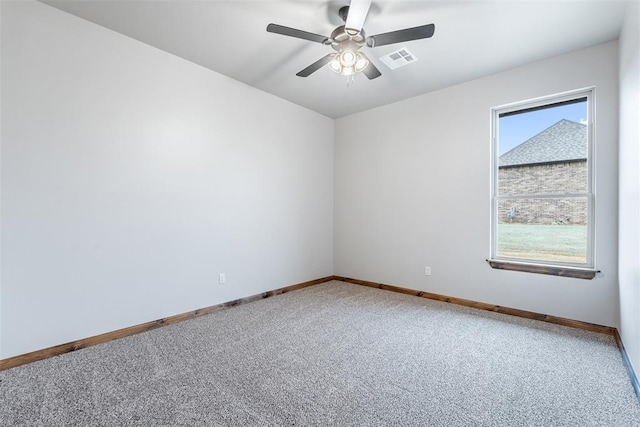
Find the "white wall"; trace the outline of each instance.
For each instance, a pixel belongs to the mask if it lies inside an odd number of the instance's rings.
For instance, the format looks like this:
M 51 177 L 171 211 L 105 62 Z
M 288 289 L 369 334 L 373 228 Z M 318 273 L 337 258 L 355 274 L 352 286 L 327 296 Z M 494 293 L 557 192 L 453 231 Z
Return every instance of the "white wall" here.
M 2 358 L 8 357 L 320 277 L 333 274 L 333 121 L 320 115 L 38 2 L 2 2 L 2 81 L 1 199 L 2 261 Z M 227 273 L 227 285 L 217 285 L 217 274 Z
M 619 270 L 620 304 L 620 332 L 626 349 L 637 376 L 640 375 L 640 118 L 640 2 L 630 0 L 619 42 L 620 119 L 619 212 Z
M 335 165 L 335 274 L 395 285 L 605 325 L 618 326 L 617 253 L 617 128 L 618 124 L 617 43 L 612 42 L 536 63 L 336 120 Z M 596 130 L 597 268 L 603 271 L 593 281 L 491 269 L 484 260 L 489 256 L 490 192 L 490 108 L 499 105 L 585 87 L 596 85 Z M 432 266 L 432 276 L 424 276 L 425 265 Z

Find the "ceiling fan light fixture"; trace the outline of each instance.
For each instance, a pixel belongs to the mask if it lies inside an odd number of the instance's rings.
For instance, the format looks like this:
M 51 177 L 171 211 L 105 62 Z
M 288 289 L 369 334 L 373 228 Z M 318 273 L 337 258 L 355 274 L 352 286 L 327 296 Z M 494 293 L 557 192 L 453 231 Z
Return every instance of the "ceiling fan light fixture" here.
M 364 70 L 369 64 L 369 61 L 365 58 L 360 55 L 358 55 L 358 59 L 356 62 L 354 67 L 356 72 L 360 72 Z
M 343 68 L 337 56 L 336 56 L 329 62 L 328 66 L 332 71 L 340 74 L 341 73 Z
M 340 53 L 340 63 L 341 63 L 343 67 L 352 67 L 356 64 L 359 55 L 354 52 L 349 50 L 346 50 Z
M 332 60 L 328 63 L 328 67 L 334 72 L 346 76 L 352 76 L 363 71 L 369 64 L 368 58 L 358 52 L 346 50 L 335 55 Z

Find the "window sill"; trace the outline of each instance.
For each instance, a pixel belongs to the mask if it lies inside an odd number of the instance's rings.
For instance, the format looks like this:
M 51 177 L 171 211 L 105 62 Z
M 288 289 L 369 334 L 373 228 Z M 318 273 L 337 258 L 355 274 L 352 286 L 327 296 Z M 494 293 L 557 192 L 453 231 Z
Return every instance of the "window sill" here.
M 593 279 L 598 271 L 599 270 L 573 267 L 561 267 L 536 264 L 531 264 L 518 262 L 487 259 L 488 264 L 495 269 L 500 269 L 533 273 L 584 279 Z

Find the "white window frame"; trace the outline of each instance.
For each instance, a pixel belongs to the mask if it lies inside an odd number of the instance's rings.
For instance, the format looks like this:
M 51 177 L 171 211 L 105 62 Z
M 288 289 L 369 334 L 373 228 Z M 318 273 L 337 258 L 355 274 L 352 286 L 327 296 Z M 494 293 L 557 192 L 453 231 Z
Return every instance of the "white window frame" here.
M 595 87 L 581 89 L 500 106 L 491 109 L 491 217 L 490 257 L 488 261 L 492 267 L 497 268 L 583 278 L 593 278 L 595 274 L 595 156 Z M 574 100 L 580 98 L 587 98 L 587 123 L 588 145 L 587 172 L 587 193 L 565 194 L 532 194 L 522 195 L 521 198 L 587 197 L 587 258 L 586 263 L 579 263 L 559 262 L 498 256 L 497 251 L 498 200 L 514 198 L 514 195 L 502 196 L 498 194 L 499 149 L 499 119 L 502 114 Z M 586 271 L 588 277 L 582 277 Z

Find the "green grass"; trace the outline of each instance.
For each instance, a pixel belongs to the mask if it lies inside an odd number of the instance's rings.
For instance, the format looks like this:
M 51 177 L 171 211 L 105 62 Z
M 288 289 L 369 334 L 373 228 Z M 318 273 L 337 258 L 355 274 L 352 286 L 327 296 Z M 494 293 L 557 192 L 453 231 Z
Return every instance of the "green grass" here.
M 498 224 L 497 255 L 502 256 L 539 260 L 572 262 L 585 264 L 587 255 L 587 227 L 579 225 L 537 225 L 504 223 Z

